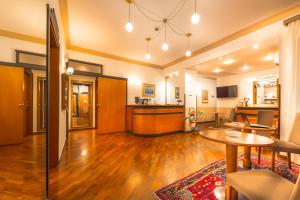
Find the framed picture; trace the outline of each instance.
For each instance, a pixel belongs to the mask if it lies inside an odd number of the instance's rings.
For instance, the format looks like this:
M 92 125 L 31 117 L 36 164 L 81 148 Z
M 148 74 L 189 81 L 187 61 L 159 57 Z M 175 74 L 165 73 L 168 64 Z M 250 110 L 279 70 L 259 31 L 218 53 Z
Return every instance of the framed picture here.
M 208 103 L 209 101 L 208 90 L 202 90 L 202 103 Z
M 142 89 L 142 96 L 145 97 L 151 97 L 149 98 L 155 97 L 155 84 L 148 84 L 144 83 Z
M 180 97 L 180 87 L 175 87 L 175 99 L 179 99 Z
M 69 79 L 68 75 L 64 73 L 63 75 L 62 73 L 62 98 L 61 96 L 62 100 L 61 102 L 62 104 L 62 109 L 65 110 L 67 108 L 68 104 L 69 87 Z

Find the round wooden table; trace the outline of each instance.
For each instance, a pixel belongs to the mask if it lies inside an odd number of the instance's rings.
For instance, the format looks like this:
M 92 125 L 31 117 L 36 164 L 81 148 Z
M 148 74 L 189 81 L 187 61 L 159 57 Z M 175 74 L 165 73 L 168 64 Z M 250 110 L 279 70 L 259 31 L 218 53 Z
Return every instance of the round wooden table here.
M 237 154 L 238 146 L 242 146 L 251 148 L 252 147 L 266 147 L 270 146 L 275 142 L 271 139 L 263 136 L 252 134 L 241 132 L 239 132 L 241 136 L 235 137 L 229 137 L 225 130 L 207 130 L 205 131 L 201 131 L 200 134 L 203 138 L 216 142 L 226 144 L 226 161 L 227 169 L 226 167 L 227 174 L 232 173 L 237 171 Z M 232 188 L 233 187 L 226 186 L 226 199 L 235 200 L 237 199 L 238 195 L 237 196 L 237 191 Z M 244 158 L 246 159 L 250 159 L 250 157 L 248 158 Z M 247 161 L 250 162 L 252 161 Z
M 278 134 L 278 129 L 274 127 L 268 127 L 264 128 L 256 127 L 245 126 L 245 124 L 244 123 L 236 122 L 232 122 L 228 123 L 224 123 L 225 126 L 244 132 L 250 132 L 250 133 L 254 131 L 268 131 L 273 133 L 275 138 L 275 139 L 279 139 Z M 247 158 L 243 160 L 243 167 L 246 168 L 250 168 L 252 167 L 251 158 L 250 160 L 251 154 L 251 147 L 244 147 L 244 157 Z M 261 148 L 259 148 L 259 158 L 258 163 L 260 163 L 260 160 Z

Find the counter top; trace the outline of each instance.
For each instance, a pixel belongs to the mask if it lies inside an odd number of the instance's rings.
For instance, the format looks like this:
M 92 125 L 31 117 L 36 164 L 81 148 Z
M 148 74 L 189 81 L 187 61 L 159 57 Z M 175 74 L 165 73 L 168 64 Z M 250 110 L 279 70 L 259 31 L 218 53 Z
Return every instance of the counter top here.
M 163 108 L 178 107 L 184 107 L 184 105 L 176 105 L 172 104 L 168 105 L 158 104 L 134 104 L 132 105 L 127 105 L 127 107 L 141 107 L 146 108 L 144 107 L 157 108 Z
M 237 109 L 246 110 L 253 110 L 262 109 L 266 109 L 277 110 L 278 108 L 278 106 L 270 105 L 253 105 L 251 106 L 245 107 L 241 106 L 237 107 Z

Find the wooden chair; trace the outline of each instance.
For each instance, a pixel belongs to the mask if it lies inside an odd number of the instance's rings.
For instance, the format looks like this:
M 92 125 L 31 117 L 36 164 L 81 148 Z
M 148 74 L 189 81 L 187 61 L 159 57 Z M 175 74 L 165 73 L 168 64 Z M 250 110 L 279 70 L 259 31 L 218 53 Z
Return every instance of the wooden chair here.
M 291 162 L 291 153 L 300 154 L 300 113 L 297 113 L 295 117 L 295 119 L 293 125 L 288 141 L 286 141 L 275 139 L 274 142 L 275 142 L 272 148 L 273 152 L 272 153 L 272 169 L 274 172 L 275 164 L 275 152 L 286 152 L 288 156 L 288 165 L 290 169 L 292 169 Z
M 256 123 L 259 124 L 267 126 L 272 127 L 273 123 L 274 116 L 274 112 L 271 110 L 261 110 L 257 112 L 257 119 Z M 271 131 L 256 131 L 256 134 L 268 137 L 271 137 Z M 261 151 L 261 147 L 259 147 L 258 150 L 258 162 L 260 165 Z
M 300 200 L 300 177 L 295 184 L 280 176 L 269 170 L 261 169 L 263 170 L 249 170 L 236 172 L 227 174 L 227 184 L 235 189 L 246 197 L 250 200 Z M 230 196 L 225 199 L 233 199 Z
M 232 122 L 236 121 L 236 115 L 235 108 L 231 108 L 230 111 L 230 113 L 228 117 L 221 117 L 220 119 L 222 127 L 223 127 L 224 123 L 227 122 Z

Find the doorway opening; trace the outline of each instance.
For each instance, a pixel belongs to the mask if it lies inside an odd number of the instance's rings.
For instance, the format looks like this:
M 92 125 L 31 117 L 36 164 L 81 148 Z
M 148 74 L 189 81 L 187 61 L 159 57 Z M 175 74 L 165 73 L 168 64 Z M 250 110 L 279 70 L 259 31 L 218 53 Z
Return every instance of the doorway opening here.
M 93 125 L 93 83 L 89 82 L 78 82 L 72 81 L 72 85 L 71 90 L 72 88 L 71 103 L 71 128 L 74 129 L 85 128 L 92 127 Z

